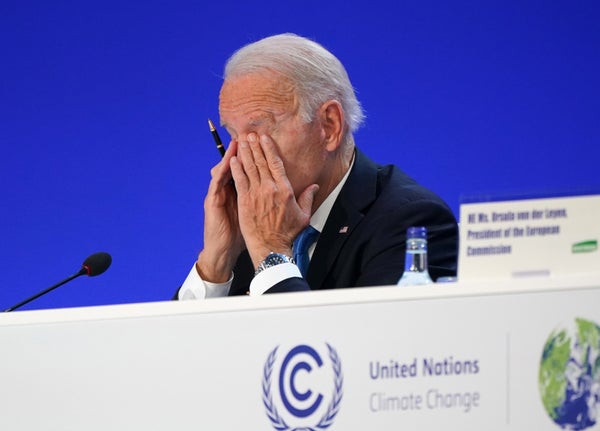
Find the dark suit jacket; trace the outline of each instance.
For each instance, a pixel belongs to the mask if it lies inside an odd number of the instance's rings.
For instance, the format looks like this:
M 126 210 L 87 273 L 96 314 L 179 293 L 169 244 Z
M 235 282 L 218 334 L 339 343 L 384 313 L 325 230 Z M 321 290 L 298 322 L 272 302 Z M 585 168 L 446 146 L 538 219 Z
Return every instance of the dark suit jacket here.
M 357 149 L 353 168 L 333 207 L 318 241 L 309 266 L 306 279 L 294 278 L 282 281 L 271 288 L 267 293 L 369 286 L 375 286 L 396 284 L 402 274 L 404 267 L 406 229 L 412 226 L 426 226 L 428 230 L 428 249 L 429 271 L 432 279 L 456 274 L 458 234 L 458 228 L 454 215 L 446 204 L 437 195 L 418 184 L 395 166 L 382 166 L 375 163 Z M 254 273 L 254 268 L 248 253 L 243 252 L 235 265 L 233 282 L 229 295 L 241 295 L 247 292 Z

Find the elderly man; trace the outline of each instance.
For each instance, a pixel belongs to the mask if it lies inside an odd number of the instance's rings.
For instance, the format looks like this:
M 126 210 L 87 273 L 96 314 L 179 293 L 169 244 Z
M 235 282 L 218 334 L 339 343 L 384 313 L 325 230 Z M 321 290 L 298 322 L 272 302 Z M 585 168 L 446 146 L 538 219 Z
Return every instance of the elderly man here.
M 403 272 L 406 229 L 411 226 L 427 226 L 429 234 L 429 268 L 432 278 L 455 274 L 457 253 L 457 224 L 452 212 L 438 196 L 418 184 L 396 167 L 377 165 L 355 147 L 353 133 L 363 121 L 363 113 L 345 69 L 337 58 L 317 43 L 291 33 L 266 38 L 243 47 L 228 60 L 219 103 L 220 121 L 231 136 L 231 142 L 221 162 L 211 170 L 212 177 L 205 200 L 204 245 L 193 268 L 178 293 L 179 300 L 217 296 L 268 293 L 395 284 Z

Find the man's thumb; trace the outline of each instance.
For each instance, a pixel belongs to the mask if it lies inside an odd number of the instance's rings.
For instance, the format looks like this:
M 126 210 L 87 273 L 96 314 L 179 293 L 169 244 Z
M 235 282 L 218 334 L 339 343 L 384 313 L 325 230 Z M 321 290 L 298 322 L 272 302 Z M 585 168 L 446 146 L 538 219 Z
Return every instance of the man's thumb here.
M 298 198 L 298 204 L 303 211 L 311 215 L 312 204 L 313 205 L 314 198 L 320 187 L 316 184 L 312 184 L 306 188 Z

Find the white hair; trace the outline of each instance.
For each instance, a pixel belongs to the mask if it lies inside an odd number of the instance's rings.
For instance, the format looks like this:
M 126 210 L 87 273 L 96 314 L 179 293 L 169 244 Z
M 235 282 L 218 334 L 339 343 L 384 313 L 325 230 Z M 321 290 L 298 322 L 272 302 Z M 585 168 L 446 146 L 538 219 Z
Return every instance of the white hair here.
M 344 66 L 335 56 L 318 43 L 303 37 L 289 33 L 264 38 L 241 48 L 230 57 L 225 66 L 224 79 L 267 70 L 277 73 L 290 80 L 295 89 L 298 98 L 301 118 L 307 122 L 312 121 L 319 107 L 328 100 L 336 100 L 340 103 L 345 114 L 345 120 L 350 133 L 356 131 L 362 123 L 365 117 L 361 106 L 357 98 Z

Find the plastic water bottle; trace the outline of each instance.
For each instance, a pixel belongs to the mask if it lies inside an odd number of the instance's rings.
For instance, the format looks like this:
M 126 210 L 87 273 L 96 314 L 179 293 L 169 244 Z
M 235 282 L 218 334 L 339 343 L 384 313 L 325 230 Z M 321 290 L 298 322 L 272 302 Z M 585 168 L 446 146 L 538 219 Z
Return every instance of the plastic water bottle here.
M 401 286 L 431 284 L 433 282 L 428 272 L 427 247 L 427 229 L 424 227 L 409 227 L 407 230 L 405 264 L 404 272 L 397 284 Z

